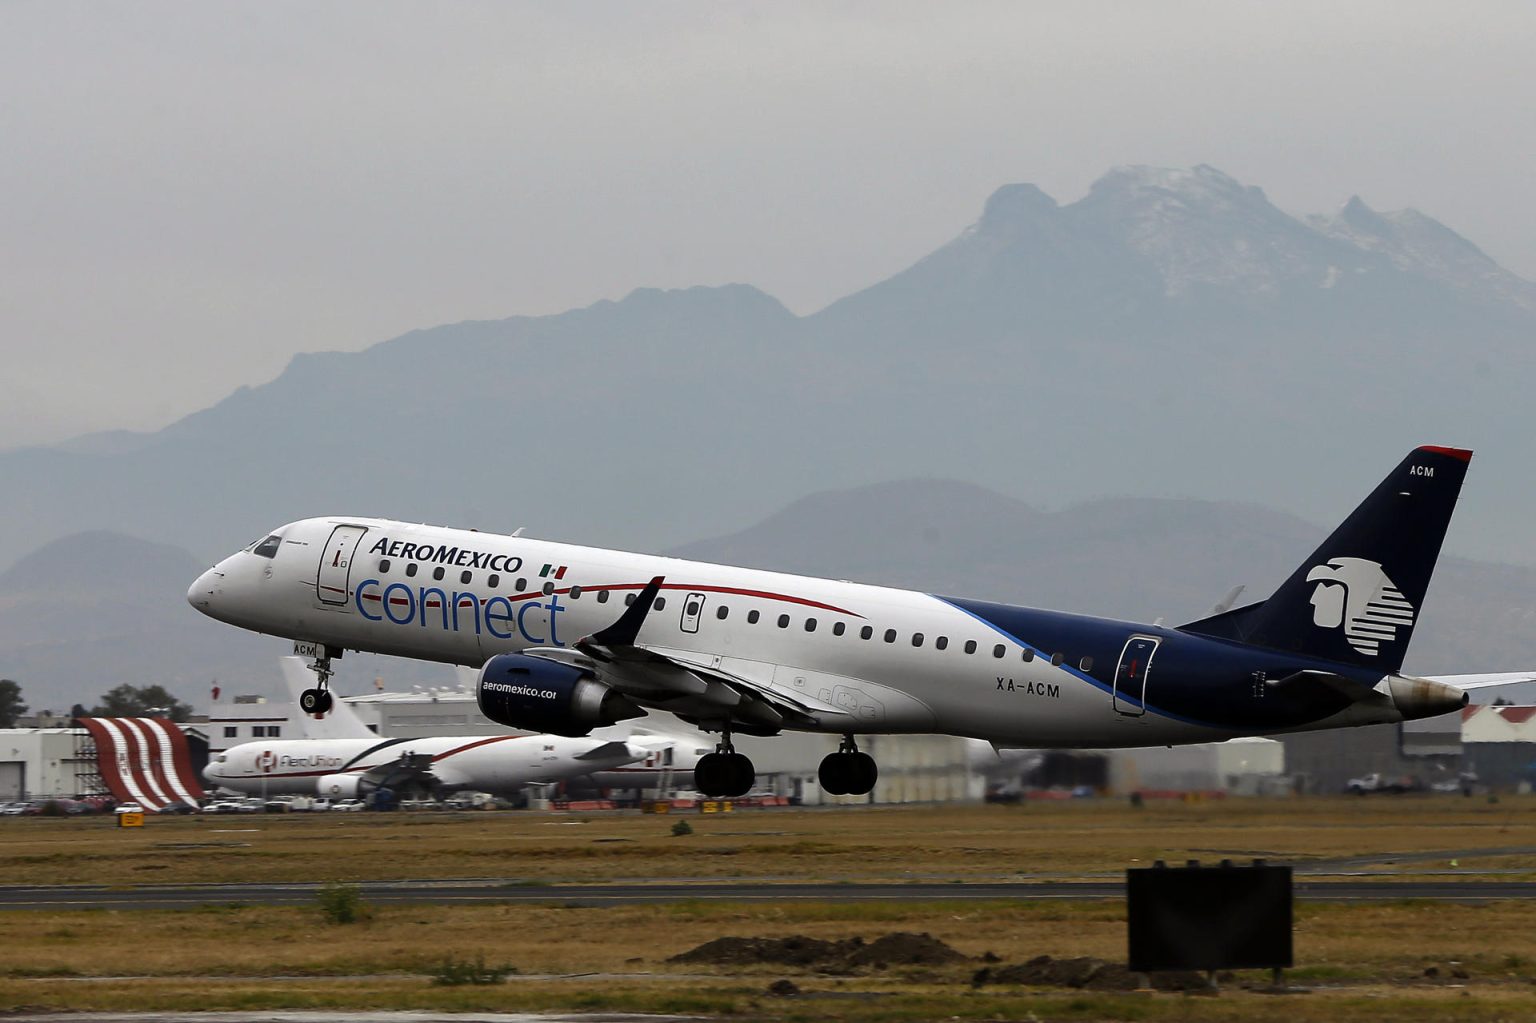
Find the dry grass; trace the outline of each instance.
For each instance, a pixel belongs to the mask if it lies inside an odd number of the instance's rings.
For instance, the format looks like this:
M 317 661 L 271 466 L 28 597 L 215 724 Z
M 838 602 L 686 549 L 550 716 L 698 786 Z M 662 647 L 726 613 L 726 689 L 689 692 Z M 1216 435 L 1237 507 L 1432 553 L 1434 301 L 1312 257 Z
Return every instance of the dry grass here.
M 1117 903 L 999 904 L 704 904 L 578 908 L 550 906 L 382 906 L 367 925 L 327 925 L 317 910 L 286 907 L 222 907 L 184 911 L 17 913 L 0 914 L 0 945 L 8 949 L 0 979 L 0 1010 L 23 1005 L 80 1009 L 229 1009 L 355 1007 L 475 1010 L 566 1009 L 740 1014 L 764 1019 L 1017 1019 L 1035 1015 L 1055 1019 L 1515 1019 L 1536 1017 L 1536 957 L 1521 960 L 1512 948 L 1531 956 L 1530 911 L 1525 905 L 1303 905 L 1297 923 L 1298 979 L 1321 987 L 1315 996 L 1278 1000 L 1233 990 L 1215 1000 L 970 987 L 969 978 L 980 962 L 839 978 L 766 966 L 716 973 L 668 964 L 666 958 L 720 935 L 871 937 L 897 930 L 925 930 L 971 956 L 992 952 L 1008 963 L 1038 955 L 1121 957 L 1124 943 L 1123 907 Z M 475 960 L 515 966 L 519 975 L 500 987 L 436 988 L 427 977 L 445 960 Z M 1460 962 L 1472 978 L 1456 988 L 1422 979 L 1426 966 Z M 768 982 L 789 975 L 812 998 L 776 999 L 764 995 Z
M 176 911 L 0 912 L 0 1011 L 19 1006 L 86 1009 L 434 1008 L 465 1011 L 555 1009 L 726 1014 L 772 1020 L 1046 1019 L 1475 1020 L 1536 1018 L 1536 943 L 1529 904 L 1300 903 L 1296 923 L 1297 979 L 1321 987 L 1317 995 L 1291 999 L 1231 991 L 1215 999 L 971 988 L 972 965 L 831 978 L 763 966 L 711 974 L 669 965 L 667 957 L 722 935 L 869 938 L 899 930 L 926 931 L 973 957 L 990 951 L 1008 963 L 1042 954 L 1123 959 L 1126 928 L 1122 903 L 720 903 L 699 901 L 662 905 L 377 905 L 365 924 L 330 925 L 317 907 L 220 906 Z M 563 881 L 687 877 L 884 880 L 1113 873 L 1136 861 L 1265 857 L 1291 863 L 1443 853 L 1404 868 L 1434 872 L 1452 850 L 1536 848 L 1536 801 L 1410 798 L 1210 802 L 1198 805 L 1091 802 L 1051 805 L 741 812 L 728 816 L 690 816 L 694 835 L 671 837 L 672 816 L 493 814 L 151 820 L 141 831 L 119 831 L 100 820 L 0 820 L 0 869 L 9 883 L 351 880 L 453 876 Z M 508 983 L 491 987 L 433 987 L 428 976 L 445 961 L 478 959 L 520 971 Z M 1526 869 L 1536 856 L 1515 852 L 1476 857 L 1477 869 Z M 1464 988 L 1424 979 L 1424 969 L 1456 962 L 1471 975 Z M 787 1000 L 765 996 L 767 983 L 789 974 L 807 995 Z
M 0 822 L 0 873 L 9 883 L 98 883 L 105 877 L 124 883 L 375 880 L 431 876 L 566 881 L 731 877 L 850 880 L 1013 878 L 1038 874 L 1077 876 L 1114 873 L 1138 862 L 1264 858 L 1297 864 L 1364 856 L 1386 864 L 1397 856 L 1478 849 L 1510 849 L 1510 854 L 1464 858 L 1459 869 L 1536 871 L 1536 797 L 1506 798 L 1496 804 L 1456 797 L 1339 798 L 1330 799 L 1223 800 L 1194 805 L 1154 802 L 1137 811 L 1119 801 L 1087 801 L 1007 807 L 936 807 L 750 811 L 718 816 L 689 815 L 693 836 L 671 836 L 672 817 L 608 814 L 577 816 L 522 813 L 226 817 L 150 819 L 143 830 L 119 830 L 107 819 L 7 819 Z M 1411 864 L 1417 870 L 1450 869 L 1449 856 Z

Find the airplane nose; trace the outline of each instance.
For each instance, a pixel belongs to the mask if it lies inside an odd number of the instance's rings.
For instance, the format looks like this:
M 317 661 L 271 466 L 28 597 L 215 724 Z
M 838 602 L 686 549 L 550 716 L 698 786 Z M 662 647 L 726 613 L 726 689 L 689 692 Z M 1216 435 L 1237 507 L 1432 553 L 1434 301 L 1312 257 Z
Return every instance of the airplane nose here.
M 223 578 L 223 572 L 216 567 L 206 571 L 194 581 L 187 592 L 187 599 L 190 605 L 199 610 L 206 612 L 209 608 L 214 597 L 218 594 Z

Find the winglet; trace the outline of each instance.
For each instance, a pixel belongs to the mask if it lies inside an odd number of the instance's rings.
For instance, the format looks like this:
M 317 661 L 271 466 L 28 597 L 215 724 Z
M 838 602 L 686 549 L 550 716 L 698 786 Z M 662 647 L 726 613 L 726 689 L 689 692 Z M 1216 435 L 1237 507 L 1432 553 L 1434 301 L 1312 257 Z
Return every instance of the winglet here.
M 610 648 L 614 647 L 633 646 L 643 623 L 659 593 L 665 577 L 657 576 L 652 579 L 640 592 L 635 600 L 614 624 L 594 634 L 578 644 L 578 648 L 588 643 Z

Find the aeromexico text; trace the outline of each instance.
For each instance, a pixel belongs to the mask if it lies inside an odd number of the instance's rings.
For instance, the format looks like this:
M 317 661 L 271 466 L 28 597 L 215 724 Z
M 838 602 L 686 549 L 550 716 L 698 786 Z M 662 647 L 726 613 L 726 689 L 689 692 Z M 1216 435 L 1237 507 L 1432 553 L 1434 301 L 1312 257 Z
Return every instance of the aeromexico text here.
M 514 573 L 522 569 L 523 560 L 520 556 L 493 553 L 446 545 L 422 544 L 407 541 L 391 540 L 386 536 L 379 539 L 369 550 L 368 554 L 394 558 L 399 558 L 488 571 Z

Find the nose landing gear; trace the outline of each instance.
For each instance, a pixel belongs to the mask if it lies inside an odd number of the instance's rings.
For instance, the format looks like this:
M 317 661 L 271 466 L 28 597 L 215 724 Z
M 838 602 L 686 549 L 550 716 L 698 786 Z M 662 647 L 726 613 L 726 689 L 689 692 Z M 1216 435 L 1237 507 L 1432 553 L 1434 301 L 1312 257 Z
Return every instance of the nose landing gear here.
M 319 652 L 309 664 L 310 669 L 316 674 L 318 685 L 313 688 L 306 689 L 300 694 L 299 703 L 301 710 L 306 714 L 322 717 L 331 710 L 334 704 L 333 697 L 329 690 L 329 683 L 333 673 L 331 648 L 322 646 Z
M 872 790 L 878 778 L 878 766 L 869 754 L 859 751 L 851 733 L 844 736 L 838 751 L 827 755 L 820 764 L 818 775 L 821 786 L 829 795 L 864 795 Z
M 722 738 L 715 752 L 707 754 L 700 758 L 694 769 L 695 786 L 703 794 L 712 798 L 744 796 L 750 790 L 755 780 L 755 767 L 746 755 L 734 751 L 729 728 L 722 728 Z

